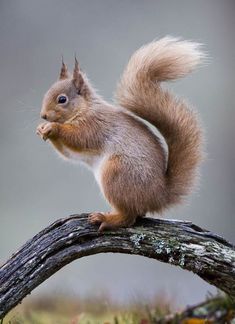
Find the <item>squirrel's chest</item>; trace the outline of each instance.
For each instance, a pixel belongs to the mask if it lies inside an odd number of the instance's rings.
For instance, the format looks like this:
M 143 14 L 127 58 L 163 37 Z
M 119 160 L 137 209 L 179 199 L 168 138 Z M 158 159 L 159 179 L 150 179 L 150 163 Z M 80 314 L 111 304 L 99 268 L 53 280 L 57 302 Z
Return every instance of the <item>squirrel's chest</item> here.
M 101 173 L 102 166 L 107 157 L 104 153 L 99 154 L 95 152 L 87 151 L 81 152 L 72 150 L 65 146 L 63 146 L 59 150 L 63 157 L 64 157 L 68 160 L 75 163 L 79 163 L 81 162 L 90 168 L 93 172 L 96 179 L 98 183 L 100 183 Z

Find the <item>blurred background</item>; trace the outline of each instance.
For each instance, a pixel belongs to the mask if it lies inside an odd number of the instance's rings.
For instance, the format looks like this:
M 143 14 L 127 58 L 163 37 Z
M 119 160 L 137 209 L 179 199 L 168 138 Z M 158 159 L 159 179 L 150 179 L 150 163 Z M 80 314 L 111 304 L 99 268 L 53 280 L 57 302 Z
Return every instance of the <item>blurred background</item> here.
M 210 63 L 185 79 L 170 85 L 177 94 L 184 96 L 199 110 L 206 132 L 206 142 L 207 158 L 202 167 L 200 186 L 184 206 L 168 211 L 164 217 L 189 220 L 203 227 L 222 235 L 234 243 L 235 209 L 234 197 L 235 187 L 234 154 L 235 127 L 234 99 L 235 69 L 235 2 L 228 0 L 182 0 L 174 1 L 162 0 L 154 1 L 128 0 L 124 1 L 106 0 L 93 1 L 89 0 L 44 0 L 38 1 L 24 0 L 14 1 L 0 0 L 0 95 L 1 99 L 0 114 L 0 261 L 1 264 L 28 239 L 55 220 L 73 213 L 109 210 L 92 175 L 86 168 L 66 163 L 60 159 L 51 147 L 35 135 L 35 129 L 40 121 L 39 114 L 43 95 L 58 76 L 62 56 L 72 70 L 75 51 L 83 69 L 106 100 L 112 100 L 116 83 L 131 54 L 143 44 L 166 35 L 178 36 L 203 43 L 210 57 Z M 85 297 L 105 294 L 122 303 L 137 299 L 144 300 L 163 293 L 183 305 L 198 302 L 215 289 L 193 274 L 169 265 L 141 257 L 115 254 L 100 254 L 75 261 L 57 273 L 34 291 L 32 295 L 57 294 Z

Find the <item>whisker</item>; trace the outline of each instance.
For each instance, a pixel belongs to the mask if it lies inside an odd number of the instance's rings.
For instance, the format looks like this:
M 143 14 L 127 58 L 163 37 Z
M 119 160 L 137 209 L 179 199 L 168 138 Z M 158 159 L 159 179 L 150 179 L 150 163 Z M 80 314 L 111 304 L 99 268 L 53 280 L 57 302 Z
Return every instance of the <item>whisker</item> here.
M 35 129 L 34 128 L 38 125 L 36 124 L 39 124 L 40 120 L 38 117 L 34 116 L 34 117 L 24 121 L 22 125 L 21 126 L 21 130 L 27 130 L 31 128 Z
M 19 109 L 23 109 L 31 111 L 33 110 L 34 111 L 40 111 L 40 108 L 39 108 L 35 106 L 30 105 L 22 102 L 18 101 L 19 102 L 21 106 L 17 105 L 16 107 L 19 111 Z

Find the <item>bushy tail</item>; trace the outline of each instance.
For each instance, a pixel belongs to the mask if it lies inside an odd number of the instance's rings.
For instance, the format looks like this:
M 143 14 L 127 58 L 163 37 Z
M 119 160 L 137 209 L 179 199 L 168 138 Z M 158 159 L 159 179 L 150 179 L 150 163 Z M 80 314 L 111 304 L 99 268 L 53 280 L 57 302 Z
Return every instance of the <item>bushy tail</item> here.
M 183 100 L 177 98 L 168 91 L 163 89 L 160 85 L 161 81 L 173 80 L 184 76 L 191 72 L 201 60 L 204 56 L 200 49 L 200 44 L 185 41 L 181 41 L 177 39 L 169 37 L 164 38 L 146 45 L 136 51 L 130 60 L 118 85 L 116 97 L 120 105 L 157 127 L 166 140 L 168 147 L 168 163 L 166 173 L 166 179 L 168 196 L 167 205 L 170 205 L 179 202 L 181 198 L 188 194 L 194 183 L 197 167 L 202 158 L 202 132 L 195 112 L 191 110 L 187 103 Z

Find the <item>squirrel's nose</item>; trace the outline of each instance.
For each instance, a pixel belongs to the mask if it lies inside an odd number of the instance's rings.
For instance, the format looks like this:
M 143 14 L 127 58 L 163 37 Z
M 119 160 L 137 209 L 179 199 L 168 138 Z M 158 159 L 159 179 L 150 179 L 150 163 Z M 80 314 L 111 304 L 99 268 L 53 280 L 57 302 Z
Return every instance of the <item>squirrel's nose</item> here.
M 41 118 L 47 120 L 48 117 L 46 113 L 42 113 L 44 114 L 41 114 Z

